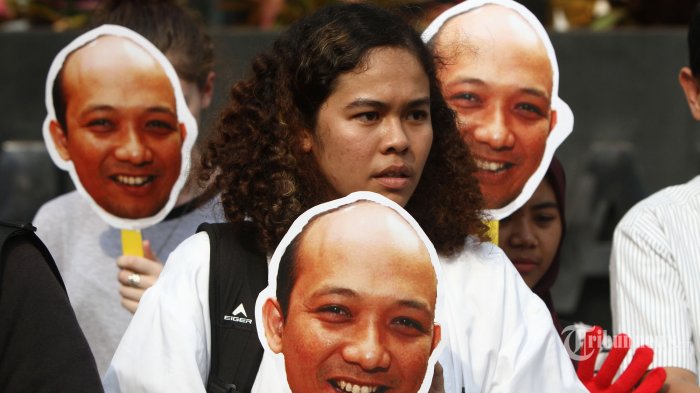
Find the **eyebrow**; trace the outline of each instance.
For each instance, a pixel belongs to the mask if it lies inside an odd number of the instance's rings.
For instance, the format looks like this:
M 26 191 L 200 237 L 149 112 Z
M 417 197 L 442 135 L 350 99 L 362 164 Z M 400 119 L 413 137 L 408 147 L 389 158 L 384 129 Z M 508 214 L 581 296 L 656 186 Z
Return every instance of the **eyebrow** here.
M 533 88 L 529 88 L 521 88 L 518 90 L 522 93 L 542 98 L 547 100 L 551 100 L 550 99 L 549 95 L 544 91 L 540 89 Z M 459 84 L 464 83 L 474 84 L 482 86 L 487 86 L 488 84 L 484 81 L 478 78 L 465 77 L 460 79 L 455 82 L 451 83 L 451 85 Z
M 536 204 L 531 208 L 534 210 L 539 210 L 551 208 L 555 208 L 558 209 L 558 205 L 556 202 L 552 201 L 547 201 L 540 203 Z
M 358 293 L 348 288 L 340 287 L 331 287 L 325 286 L 327 287 L 323 287 L 312 293 L 311 297 L 318 297 L 328 295 L 340 295 L 348 297 L 359 297 Z
M 533 95 L 544 99 L 548 101 L 550 100 L 549 96 L 543 91 L 539 89 L 533 88 L 521 88 L 520 90 L 521 92 L 529 95 Z
M 147 108 L 147 112 L 162 113 L 176 115 L 176 112 L 171 109 L 167 107 L 161 106 L 153 106 L 155 107 L 151 107 Z
M 112 106 L 108 105 L 92 105 L 94 106 L 90 106 L 81 112 L 83 114 L 98 111 L 113 111 L 117 109 Z
M 98 111 L 115 111 L 118 109 L 113 106 L 109 105 L 93 105 L 95 106 L 90 106 L 83 111 L 82 111 L 81 115 L 87 114 Z M 176 112 L 169 108 L 165 106 L 153 106 L 146 109 L 147 112 L 156 113 L 164 113 L 174 115 L 176 115 Z
M 407 307 L 422 311 L 430 312 L 430 308 L 429 307 L 426 303 L 414 300 L 401 300 L 397 303 L 403 307 Z
M 347 297 L 352 298 L 356 298 L 360 296 L 357 292 L 351 289 L 342 287 L 324 287 L 312 293 L 311 298 L 320 297 L 330 295 L 338 295 Z M 415 309 L 422 311 L 431 312 L 429 306 L 424 302 L 419 301 L 410 299 L 403 299 L 396 302 L 398 305 Z
M 360 107 L 370 107 L 375 108 L 379 110 L 387 109 L 390 105 L 386 103 L 381 101 L 370 99 L 364 98 L 360 98 L 355 100 L 348 104 L 345 108 L 348 109 L 352 109 Z M 410 101 L 406 106 L 410 108 L 428 105 L 430 104 L 430 97 L 423 97 Z

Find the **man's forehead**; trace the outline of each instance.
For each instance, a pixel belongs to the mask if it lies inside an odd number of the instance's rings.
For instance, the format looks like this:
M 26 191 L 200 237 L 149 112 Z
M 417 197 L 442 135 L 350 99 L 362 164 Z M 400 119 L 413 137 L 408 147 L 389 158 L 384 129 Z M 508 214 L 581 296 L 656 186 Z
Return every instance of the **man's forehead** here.
M 490 4 L 457 15 L 447 20 L 438 32 L 434 46 L 444 66 L 448 66 L 458 64 L 462 67 L 468 66 L 473 60 L 475 65 L 479 63 L 496 61 L 504 64 L 517 63 L 519 67 L 527 67 L 547 78 L 546 95 L 550 95 L 554 81 L 553 62 L 540 35 L 528 21 L 516 11 L 503 6 Z M 528 59 L 527 63 L 517 59 Z
M 398 237 L 410 243 L 420 244 L 425 247 L 414 229 L 403 218 L 399 213 L 388 207 L 369 201 L 360 201 L 316 218 L 310 222 L 303 231 L 301 245 L 305 243 L 327 244 L 331 245 L 340 243 L 366 240 L 371 241 L 376 239 L 372 236 L 378 232 L 386 233 L 387 236 Z
M 165 72 L 162 67 L 154 57 L 144 48 L 132 40 L 126 37 L 110 35 L 105 35 L 98 37 L 72 52 L 66 58 L 63 65 L 64 72 L 80 68 L 89 68 L 112 64 L 117 58 L 122 67 L 157 68 L 166 76 Z
M 473 53 L 485 50 L 498 50 L 500 46 L 509 45 L 520 47 L 529 52 L 543 57 L 550 61 L 548 53 L 542 38 L 530 23 L 524 17 L 514 10 L 503 6 L 490 4 L 457 15 L 447 20 L 439 30 L 435 40 L 436 49 L 443 55 L 445 51 L 450 51 L 460 47 L 464 50 L 471 48 Z
M 456 15 L 447 20 L 439 30 L 436 38 L 445 37 L 455 38 L 455 35 L 467 36 L 500 34 L 505 36 L 515 33 L 526 38 L 534 43 L 541 43 L 541 38 L 537 32 L 524 16 L 512 9 L 500 5 L 492 4 L 488 4 Z
M 417 255 L 428 264 L 432 262 L 427 247 L 414 229 L 399 213 L 388 207 L 369 201 L 361 201 L 317 217 L 309 222 L 301 233 L 297 253 L 297 269 L 302 270 L 310 266 L 319 266 L 327 261 L 344 260 L 355 260 L 361 256 L 365 259 L 370 255 L 383 258 L 392 253 L 401 253 L 412 258 Z
M 329 288 L 344 288 L 346 296 L 349 291 L 361 291 L 367 285 L 374 288 L 371 292 L 377 295 L 381 293 L 382 282 L 386 284 L 394 278 L 411 287 L 418 295 L 418 287 L 423 287 L 434 296 L 436 291 L 437 275 L 427 248 L 412 226 L 397 212 L 390 208 L 371 202 L 362 201 L 358 204 L 347 206 L 311 221 L 304 230 L 296 257 L 298 274 L 306 276 L 319 286 L 313 292 L 317 294 L 322 293 Z M 358 278 L 362 284 L 358 287 Z

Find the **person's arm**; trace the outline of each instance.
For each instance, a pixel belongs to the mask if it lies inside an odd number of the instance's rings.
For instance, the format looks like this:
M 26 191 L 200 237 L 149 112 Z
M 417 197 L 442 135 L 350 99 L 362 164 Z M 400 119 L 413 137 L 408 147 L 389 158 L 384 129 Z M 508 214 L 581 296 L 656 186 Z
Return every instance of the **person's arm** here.
M 0 353 L 0 392 L 80 392 L 93 393 L 102 391 L 96 364 L 87 342 L 81 330 L 65 293 L 41 252 L 27 238 L 19 237 L 7 241 L 3 250 L 4 267 L 0 284 L 0 342 L 2 346 Z
M 516 392 L 532 391 L 551 392 L 588 392 L 578 378 L 568 353 L 562 342 L 559 334 L 554 327 L 550 313 L 543 301 L 528 288 L 508 259 L 504 256 L 509 265 L 506 269 L 509 289 L 505 291 L 506 301 L 506 309 L 509 315 L 504 318 L 506 322 L 503 331 L 503 344 L 500 349 L 498 361 L 492 387 L 493 391 Z M 502 385 L 507 389 L 499 389 Z M 506 383 L 502 382 L 511 379 Z
M 675 258 L 668 243 L 667 234 L 655 214 L 638 205 L 626 215 L 615 230 L 611 254 L 610 276 L 611 284 L 611 300 L 614 331 L 627 333 L 639 345 L 647 345 L 653 348 L 655 354 L 652 367 L 678 367 L 696 374 L 697 368 L 692 333 L 692 323 L 689 319 L 687 307 L 683 300 L 687 298 Z M 624 366 L 629 362 L 629 355 Z
M 466 391 L 520 392 L 587 392 L 577 377 L 572 363 L 553 324 L 550 314 L 544 303 L 528 288 L 513 265 L 499 248 L 488 244 L 482 244 L 470 251 L 449 259 L 441 259 L 443 274 L 448 284 L 446 328 L 447 334 L 443 333 L 443 337 L 449 345 L 440 360 L 444 370 L 444 380 L 446 391 L 461 391 L 463 386 Z
M 103 380 L 106 392 L 138 393 L 179 392 L 204 393 L 209 369 L 210 353 L 209 278 L 209 239 L 206 232 L 201 232 L 184 241 L 170 256 L 162 273 L 156 284 L 146 291 Z
M 667 375 L 666 382 L 660 393 L 700 393 L 700 388 L 697 384 L 697 375 L 686 369 L 671 367 L 665 367 L 666 373 Z

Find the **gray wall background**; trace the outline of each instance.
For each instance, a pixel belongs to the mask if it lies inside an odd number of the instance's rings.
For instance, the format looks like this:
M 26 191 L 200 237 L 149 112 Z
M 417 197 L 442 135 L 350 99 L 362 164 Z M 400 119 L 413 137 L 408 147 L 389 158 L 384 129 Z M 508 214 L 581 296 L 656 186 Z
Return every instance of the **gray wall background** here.
M 679 69 L 688 61 L 684 30 L 626 30 L 601 33 L 586 31 L 551 34 L 560 65 L 560 95 L 571 107 L 575 116 L 574 131 L 557 152 L 567 171 L 569 232 L 564 252 L 560 279 L 555 290 L 555 302 L 566 317 L 609 326 L 607 267 L 611 232 L 615 224 L 632 204 L 652 192 L 669 185 L 684 182 L 700 172 L 700 126 L 692 120 L 677 80 Z M 56 53 L 78 34 L 37 32 L 0 33 L 0 142 L 4 148 L 0 158 L 0 197 L 0 218 L 30 220 L 37 206 L 53 196 L 72 187 L 65 176 L 57 172 L 35 141 L 41 141 L 41 125 L 44 118 L 44 84 L 49 65 Z M 255 54 L 273 41 L 277 34 L 252 31 L 212 31 L 216 46 L 218 75 L 213 107 L 206 112 L 200 132 L 205 133 L 211 126 L 231 84 L 245 75 L 249 61 Z M 20 176 L 17 168 L 24 168 L 27 173 Z

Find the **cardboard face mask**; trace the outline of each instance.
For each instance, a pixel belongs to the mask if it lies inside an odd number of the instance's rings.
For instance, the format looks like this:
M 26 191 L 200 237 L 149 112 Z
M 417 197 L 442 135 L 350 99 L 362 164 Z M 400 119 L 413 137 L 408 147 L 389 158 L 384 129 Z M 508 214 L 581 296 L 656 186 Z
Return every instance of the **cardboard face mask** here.
M 437 71 L 446 101 L 457 114 L 458 127 L 474 158 L 478 169 L 476 174 L 491 217 L 498 220 L 508 216 L 528 200 L 543 177 L 556 149 L 573 130 L 573 115 L 567 104 L 558 97 L 558 66 L 553 48 L 544 28 L 526 8 L 516 2 L 505 0 L 470 0 L 450 8 L 433 21 L 423 33 L 423 39 L 438 57 Z
M 150 226 L 162 220 L 173 207 L 189 173 L 191 149 L 197 136 L 197 124 L 187 107 L 176 72 L 164 55 L 146 39 L 134 32 L 121 26 L 103 25 L 80 36 L 59 52 L 52 63 L 46 83 L 46 106 L 48 114 L 43 124 L 43 135 L 50 154 L 57 166 L 68 171 L 79 193 L 90 200 L 93 208 L 101 218 L 114 227 L 133 230 Z
M 261 378 L 274 386 L 266 386 L 263 390 L 276 390 L 287 381 L 281 390 L 294 392 L 343 391 L 392 391 L 408 393 L 427 392 L 430 386 L 435 363 L 442 350 L 441 336 L 446 337 L 445 327 L 439 324 L 444 307 L 442 297 L 444 292 L 440 278 L 440 267 L 435 249 L 413 218 L 397 204 L 378 194 L 367 192 L 356 192 L 344 198 L 319 205 L 302 214 L 293 224 L 273 254 L 269 267 L 268 286 L 258 297 L 255 311 L 258 335 L 266 353 L 260 369 L 276 374 Z

